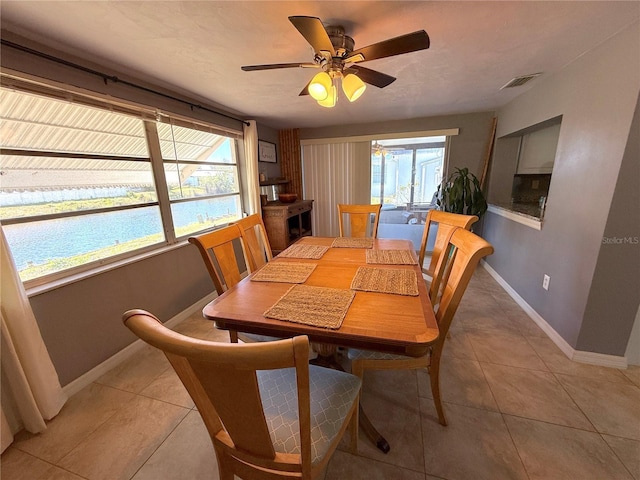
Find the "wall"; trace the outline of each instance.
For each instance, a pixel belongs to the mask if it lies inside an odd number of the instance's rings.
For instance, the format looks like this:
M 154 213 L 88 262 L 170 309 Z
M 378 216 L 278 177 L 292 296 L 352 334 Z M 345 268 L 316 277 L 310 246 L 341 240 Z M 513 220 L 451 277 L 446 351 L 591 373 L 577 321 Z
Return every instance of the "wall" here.
M 484 219 L 484 236 L 495 246 L 495 253 L 487 259 L 489 265 L 573 348 L 589 346 L 592 352 L 623 356 L 633 318 L 609 317 L 601 319 L 615 335 L 600 339 L 592 337 L 595 332 L 587 329 L 582 333 L 588 300 L 592 289 L 603 238 L 640 88 L 640 30 L 637 22 L 594 50 L 584 55 L 557 74 L 542 81 L 498 111 L 498 138 L 559 115 L 563 116 L 555 163 L 542 230 L 538 231 L 490 213 Z M 490 191 L 503 189 L 501 170 L 515 167 L 505 163 L 497 150 L 491 172 Z M 543 273 L 551 276 L 549 291 L 542 290 Z
M 259 162 L 258 168 L 260 172 L 265 173 L 267 178 L 273 178 L 281 176 L 281 149 L 279 143 L 278 131 L 265 125 L 257 124 L 258 135 L 258 139 L 272 143 L 276 145 L 277 163 Z
M 640 303 L 640 189 L 638 185 L 640 178 L 640 97 L 637 103 L 631 130 L 622 162 L 597 261 L 593 282 L 590 290 L 584 319 L 576 347 L 584 351 L 595 351 L 601 344 L 611 345 L 611 351 L 625 352 L 634 319 Z M 616 328 L 611 328 L 610 318 L 618 320 Z
M 495 115 L 493 111 L 467 114 L 429 117 L 374 123 L 347 125 L 300 130 L 300 140 L 327 138 L 336 138 L 353 136 L 411 132 L 459 128 L 459 135 L 451 137 L 449 152 L 449 171 L 453 171 L 454 167 L 468 167 L 470 171 L 480 178 L 483 169 L 487 146 L 492 126 L 492 120 Z
M 154 313 L 163 323 L 216 290 L 196 247 L 190 244 L 186 244 L 162 254 L 157 255 L 30 297 L 30 301 L 46 345 L 63 386 L 74 380 L 109 358 L 134 341 L 136 337 L 124 327 L 121 320 L 122 315 L 127 309 L 142 308 Z

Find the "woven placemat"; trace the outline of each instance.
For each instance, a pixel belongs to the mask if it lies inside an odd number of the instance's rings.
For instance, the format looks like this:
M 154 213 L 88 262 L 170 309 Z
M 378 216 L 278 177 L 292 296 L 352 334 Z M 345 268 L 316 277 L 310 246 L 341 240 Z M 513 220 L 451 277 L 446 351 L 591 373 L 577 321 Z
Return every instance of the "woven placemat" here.
M 362 238 L 340 237 L 336 237 L 331 246 L 335 248 L 373 248 L 373 238 Z
M 267 282 L 296 283 L 304 283 L 311 274 L 317 265 L 312 263 L 284 262 L 269 262 L 262 268 L 255 273 L 251 278 L 252 281 Z
M 366 264 L 386 264 L 409 265 L 415 265 L 418 263 L 412 254 L 411 250 L 366 250 Z
M 329 248 L 328 246 L 312 245 L 298 245 L 294 244 L 289 247 L 278 255 L 279 257 L 290 258 L 296 258 L 319 259 L 324 255 Z
M 349 307 L 355 296 L 355 291 L 304 285 L 294 285 L 269 309 L 263 313 L 265 317 L 320 327 L 334 329 L 340 328 Z
M 378 268 L 370 267 L 359 267 L 352 281 L 351 288 L 355 290 L 414 296 L 418 296 L 417 279 L 416 274 L 413 270 L 407 269 Z

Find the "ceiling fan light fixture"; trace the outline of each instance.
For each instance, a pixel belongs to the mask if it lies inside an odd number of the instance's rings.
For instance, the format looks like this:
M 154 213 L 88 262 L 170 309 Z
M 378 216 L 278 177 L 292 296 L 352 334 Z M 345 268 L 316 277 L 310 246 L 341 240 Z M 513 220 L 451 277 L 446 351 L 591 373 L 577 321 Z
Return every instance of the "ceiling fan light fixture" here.
M 353 102 L 359 98 L 363 94 L 366 89 L 366 85 L 360 78 L 353 74 L 347 74 L 342 80 L 342 87 L 345 94 L 349 101 Z
M 320 101 L 325 101 L 329 97 L 332 87 L 332 80 L 329 74 L 323 71 L 315 75 L 310 83 L 308 87 L 308 92 L 315 100 Z
M 322 100 L 320 100 L 316 103 L 324 107 L 330 108 L 335 106 L 337 101 L 337 90 L 336 88 L 333 84 L 329 90 L 329 93 L 326 99 Z

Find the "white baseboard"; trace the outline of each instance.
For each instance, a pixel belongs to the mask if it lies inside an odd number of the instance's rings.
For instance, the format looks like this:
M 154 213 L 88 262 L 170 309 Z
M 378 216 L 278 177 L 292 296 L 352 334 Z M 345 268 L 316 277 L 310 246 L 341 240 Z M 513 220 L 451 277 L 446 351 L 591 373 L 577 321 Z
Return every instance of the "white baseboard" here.
M 133 355 L 142 349 L 146 345 L 143 340 L 138 339 L 103 362 L 73 381 L 63 387 L 63 391 L 70 397 Z M 172 328 L 203 308 L 208 303 L 217 297 L 217 293 L 214 292 L 176 315 L 163 324 L 167 327 Z
M 485 269 L 504 289 L 511 297 L 527 314 L 547 335 L 569 359 L 577 362 L 595 365 L 622 369 L 626 369 L 628 365 L 626 357 L 622 356 L 617 356 L 576 350 L 567 343 L 519 294 L 485 261 L 480 262 Z

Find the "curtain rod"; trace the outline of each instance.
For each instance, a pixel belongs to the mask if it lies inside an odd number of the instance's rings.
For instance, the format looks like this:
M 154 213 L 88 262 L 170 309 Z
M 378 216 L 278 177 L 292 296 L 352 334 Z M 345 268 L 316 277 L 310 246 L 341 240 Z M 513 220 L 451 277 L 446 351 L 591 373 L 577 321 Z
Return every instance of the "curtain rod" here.
M 109 80 L 115 83 L 119 83 L 150 93 L 188 105 L 192 110 L 195 108 L 203 110 L 234 120 L 239 121 L 248 126 L 250 123 L 245 120 L 225 114 L 221 112 L 189 102 L 180 98 L 170 95 L 121 79 L 116 76 L 107 74 L 54 56 L 41 52 L 1 38 L 1 44 L 51 61 L 80 70 L 82 71 L 102 78 L 106 86 Z

